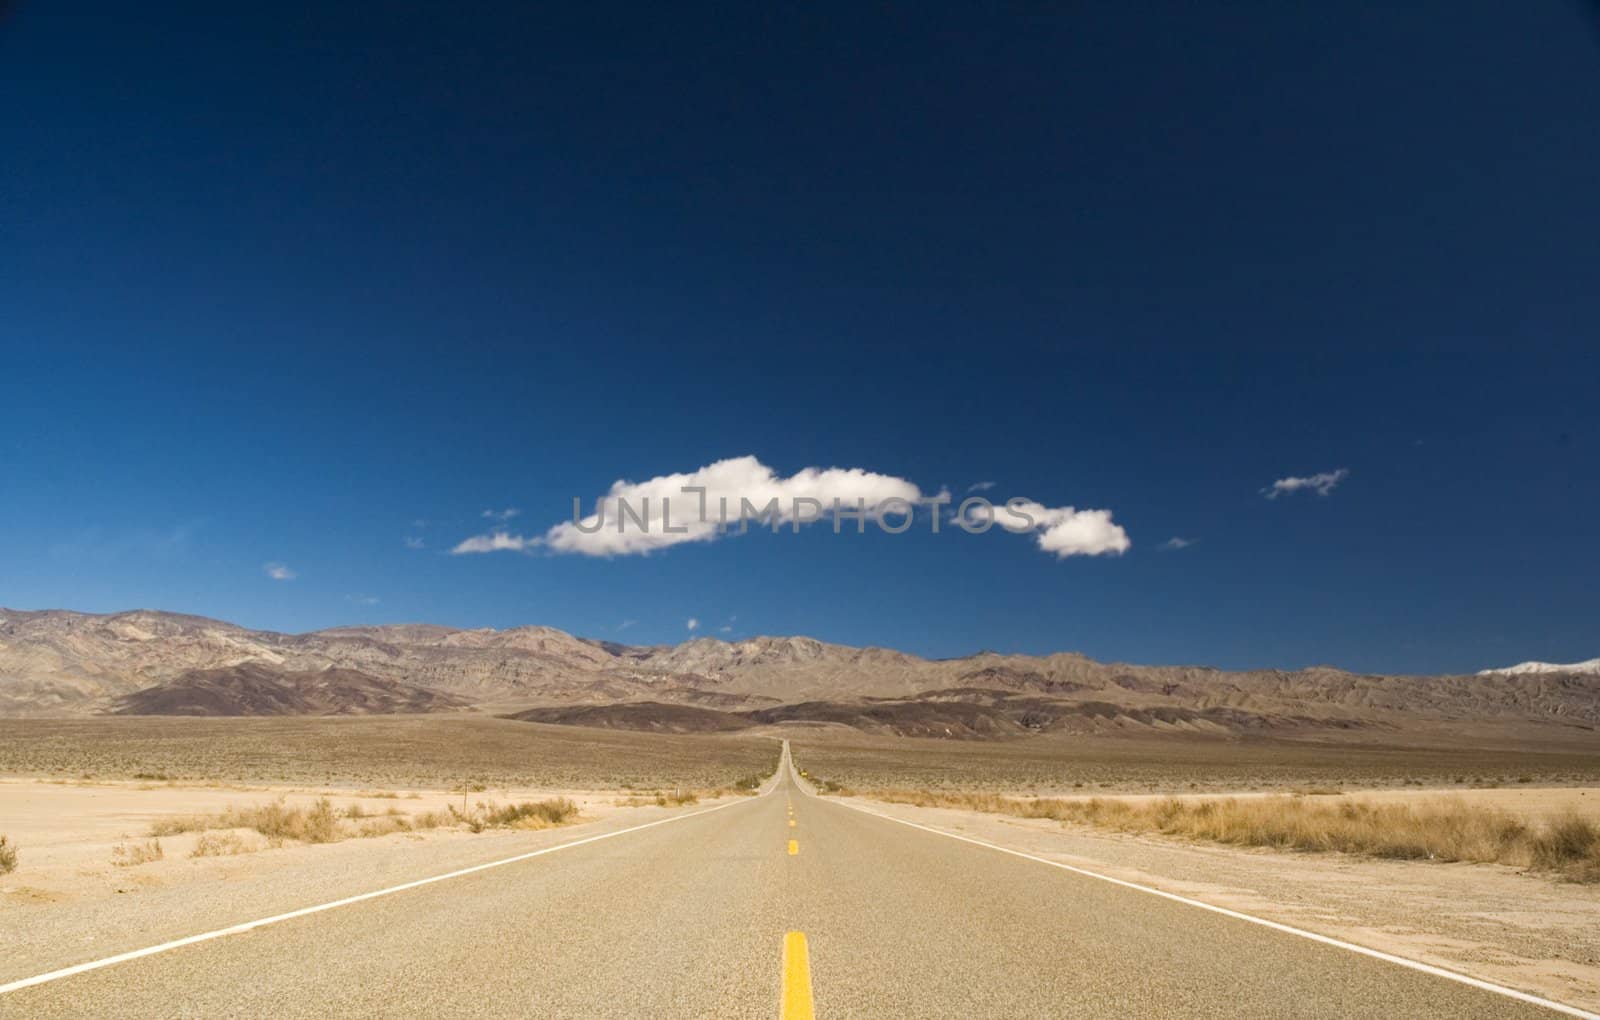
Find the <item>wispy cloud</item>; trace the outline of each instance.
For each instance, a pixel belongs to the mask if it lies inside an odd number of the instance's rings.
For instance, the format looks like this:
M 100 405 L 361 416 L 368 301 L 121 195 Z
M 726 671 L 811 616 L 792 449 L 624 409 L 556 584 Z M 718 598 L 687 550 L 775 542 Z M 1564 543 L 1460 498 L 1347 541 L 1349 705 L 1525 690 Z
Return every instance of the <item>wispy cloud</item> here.
M 1177 536 L 1172 536 L 1160 548 L 1168 550 L 1179 550 L 1187 548 L 1194 544 L 1194 540 Z
M 402 540 L 406 549 L 419 550 L 425 547 L 425 540 L 419 536 L 407 536 Z
M 374 596 L 357 594 L 349 594 L 344 597 L 346 601 L 359 605 L 366 606 L 374 606 L 380 604 L 380 599 Z
M 998 483 L 989 480 L 976 482 L 966 488 L 967 493 L 987 491 L 994 489 Z
M 1348 468 L 1339 468 L 1333 471 L 1324 472 L 1308 476 L 1291 476 L 1274 481 L 1271 486 L 1262 489 L 1261 493 L 1269 499 L 1276 499 L 1280 496 L 1309 490 L 1324 498 L 1350 474 Z
M 686 624 L 686 629 L 691 632 L 698 630 L 700 626 L 700 621 L 696 618 L 692 617 L 687 619 Z
M 540 544 L 540 539 L 508 534 L 504 531 L 497 531 L 490 534 L 474 536 L 462 541 L 452 548 L 451 553 L 455 555 L 507 551 L 530 551 Z
M 733 631 L 733 627 L 730 625 L 724 625 L 718 629 L 722 633 L 730 633 Z
M 619 632 L 628 630 L 637 624 L 638 621 L 634 619 L 624 619 L 616 626 L 615 630 Z
M 263 571 L 267 577 L 275 581 L 291 581 L 297 577 L 297 573 L 285 564 L 278 562 L 268 562 L 263 565 Z
M 522 509 L 514 507 L 509 507 L 502 509 L 487 509 L 482 512 L 481 517 L 503 523 L 521 515 Z
M 51 544 L 46 551 L 51 557 L 70 561 L 103 562 L 125 559 L 155 559 L 164 560 L 181 558 L 190 552 L 194 535 L 203 522 L 181 524 L 168 528 L 111 528 L 95 525 L 79 530 L 66 540 Z

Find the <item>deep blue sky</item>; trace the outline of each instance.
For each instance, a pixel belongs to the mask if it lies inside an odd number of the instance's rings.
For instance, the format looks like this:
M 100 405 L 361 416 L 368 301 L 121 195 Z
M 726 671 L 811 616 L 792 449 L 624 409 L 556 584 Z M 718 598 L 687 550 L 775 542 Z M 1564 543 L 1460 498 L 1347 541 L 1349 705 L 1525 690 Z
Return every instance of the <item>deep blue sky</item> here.
M 689 616 L 710 634 L 798 633 L 948 656 L 989 647 L 1135 661 L 1439 671 L 1600 655 L 1600 41 L 1579 4 L 1457 1 L 1403 5 L 1014 4 L 1005 15 L 958 6 L 676 9 L 537 14 L 527 5 L 269 5 L 223 14 L 213 5 L 17 4 L 0 30 L 0 606 L 102 611 L 155 606 L 285 630 L 393 620 L 499 627 L 533 623 L 637 643 L 683 640 Z M 751 454 L 785 475 L 810 465 L 867 468 L 958 493 L 979 480 L 1053 506 L 1109 508 L 1134 543 L 1124 556 L 1054 558 L 1018 536 L 783 534 L 676 547 L 644 558 L 448 553 L 493 508 L 522 507 L 511 531 L 536 535 L 611 485 Z M 1276 478 L 1349 470 L 1330 495 L 1261 496 Z

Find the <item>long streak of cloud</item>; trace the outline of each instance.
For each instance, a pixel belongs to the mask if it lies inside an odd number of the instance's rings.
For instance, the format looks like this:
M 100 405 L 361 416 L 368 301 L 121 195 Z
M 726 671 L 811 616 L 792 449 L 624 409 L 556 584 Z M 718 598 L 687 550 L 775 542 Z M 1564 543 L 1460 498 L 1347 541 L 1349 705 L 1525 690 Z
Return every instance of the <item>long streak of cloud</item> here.
M 859 527 L 853 518 L 859 510 L 861 520 L 899 524 L 934 501 L 949 501 L 947 491 L 928 498 L 920 487 L 907 479 L 856 468 L 806 468 L 784 478 L 752 455 L 721 460 L 689 472 L 657 476 L 642 482 L 615 481 L 585 518 L 557 523 L 540 535 L 522 535 L 499 529 L 462 540 L 451 551 L 455 554 L 544 551 L 600 557 L 647 554 L 676 545 L 714 541 L 725 534 L 741 532 L 741 517 L 750 529 L 781 526 L 794 528 L 831 519 L 838 504 L 842 526 Z M 1023 499 L 994 508 L 994 522 L 1012 532 L 1033 534 L 1039 548 L 1058 557 L 1120 555 L 1132 546 L 1125 530 L 1113 521 L 1111 510 L 1050 507 Z M 981 510 L 973 507 L 968 521 Z

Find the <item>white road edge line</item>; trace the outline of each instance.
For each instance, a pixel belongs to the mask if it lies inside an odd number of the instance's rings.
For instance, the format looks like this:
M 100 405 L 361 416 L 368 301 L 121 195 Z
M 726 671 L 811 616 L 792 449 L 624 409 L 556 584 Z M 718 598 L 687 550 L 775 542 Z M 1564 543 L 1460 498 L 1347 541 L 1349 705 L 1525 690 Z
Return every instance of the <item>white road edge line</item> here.
M 900 818 L 841 800 L 835 800 L 842 806 L 889 821 L 972 844 L 1197 908 L 1456 982 L 1567 1015 L 1592 1020 L 1600 1020 L 1600 1015 L 1531 994 L 1446 969 L 1233 910 L 1082 868 Z
M 258 928 L 523 861 L 533 858 L 699 816 L 754 801 L 742 797 L 734 801 L 610 832 L 602 833 L 565 843 L 466 868 L 275 915 L 75 965 L 0 985 L 0 995 L 221 937 L 247 932 Z M 777 788 L 775 784 L 760 796 Z

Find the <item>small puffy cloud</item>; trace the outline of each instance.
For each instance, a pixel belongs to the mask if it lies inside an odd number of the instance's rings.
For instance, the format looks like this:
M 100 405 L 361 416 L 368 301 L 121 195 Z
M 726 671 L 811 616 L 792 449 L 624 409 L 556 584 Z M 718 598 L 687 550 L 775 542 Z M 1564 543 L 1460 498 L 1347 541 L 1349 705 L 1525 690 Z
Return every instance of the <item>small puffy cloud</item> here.
M 490 534 L 474 536 L 464 540 L 451 549 L 452 555 L 457 555 L 506 551 L 528 551 L 539 546 L 540 539 L 508 534 L 504 531 L 496 531 Z
M 979 481 L 967 487 L 967 493 L 987 491 L 994 489 L 997 484 L 995 481 Z
M 1260 491 L 1269 499 L 1276 499 L 1280 496 L 1307 490 L 1315 492 L 1319 496 L 1325 497 L 1350 474 L 1348 468 L 1339 468 L 1333 471 L 1324 472 L 1309 476 L 1291 476 L 1274 481 L 1272 485 Z
M 264 564 L 262 569 L 266 576 L 275 581 L 290 581 L 297 577 L 296 572 L 283 563 L 277 562 L 269 562 Z
M 686 629 L 691 632 L 695 631 L 699 629 L 700 623 L 698 619 L 692 617 L 686 620 Z
M 1080 510 L 1070 506 L 1051 508 L 1030 500 L 1017 499 L 991 508 L 980 504 L 970 505 L 961 519 L 970 528 L 980 528 L 988 521 L 1014 533 L 1033 533 L 1040 549 L 1055 554 L 1058 559 L 1076 555 L 1120 555 L 1132 546 L 1126 531 L 1112 520 L 1112 511 L 1103 509 Z
M 726 517 L 729 532 L 737 532 L 742 509 L 751 529 L 763 527 L 756 518 L 772 505 L 772 518 L 781 524 L 795 526 L 830 517 L 835 500 L 853 511 L 859 504 L 869 519 L 900 512 L 924 497 L 919 487 L 906 479 L 855 468 L 807 468 L 783 478 L 752 455 L 718 461 L 690 472 L 658 476 L 642 482 L 617 481 L 596 503 L 595 512 L 578 522 L 568 520 L 551 527 L 541 539 L 553 552 L 600 556 L 643 554 L 683 543 L 713 541 L 724 533 L 718 524 Z M 704 488 L 704 494 L 683 491 Z
M 407 536 L 402 540 L 405 548 L 413 550 L 419 550 L 425 548 L 425 541 L 419 536 Z
M 1160 547 L 1167 550 L 1180 550 L 1188 547 L 1194 544 L 1194 540 L 1176 536 L 1172 536 Z
M 520 515 L 523 510 L 515 507 L 508 507 L 503 509 L 487 509 L 482 512 L 481 517 L 486 519 L 504 523 Z

